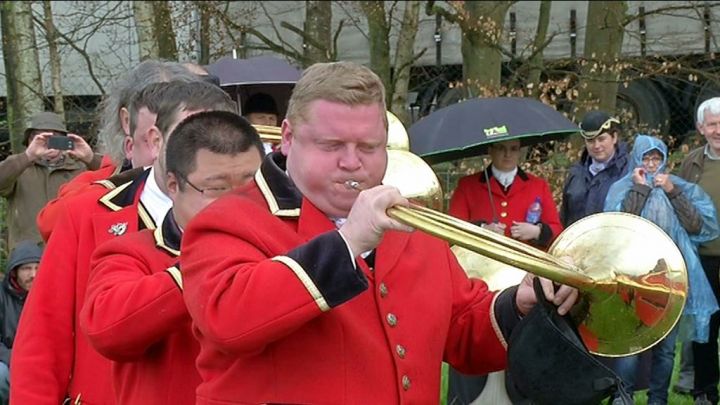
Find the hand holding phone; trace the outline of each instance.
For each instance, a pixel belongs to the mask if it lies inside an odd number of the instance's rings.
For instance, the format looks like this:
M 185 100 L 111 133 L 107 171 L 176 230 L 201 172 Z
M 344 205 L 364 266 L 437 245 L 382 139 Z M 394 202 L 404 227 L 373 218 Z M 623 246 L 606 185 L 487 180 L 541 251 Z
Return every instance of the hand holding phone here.
M 70 150 L 74 149 L 74 144 L 73 140 L 69 137 L 60 133 L 56 133 L 48 138 L 47 143 L 47 149 L 64 150 Z

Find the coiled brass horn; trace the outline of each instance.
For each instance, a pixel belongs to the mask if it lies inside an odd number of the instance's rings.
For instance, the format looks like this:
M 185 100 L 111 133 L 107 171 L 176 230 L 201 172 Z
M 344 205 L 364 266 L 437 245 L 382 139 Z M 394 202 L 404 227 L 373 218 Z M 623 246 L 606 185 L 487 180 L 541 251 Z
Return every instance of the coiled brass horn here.
M 426 207 L 415 203 L 410 207 L 391 207 L 387 214 L 396 220 L 449 242 L 464 268 L 479 255 L 483 256 L 479 266 L 487 266 L 487 258 L 502 263 L 501 272 L 512 273 L 509 278 L 519 282 L 525 271 L 577 288 L 582 294 L 582 301 L 573 308 L 572 314 L 582 338 L 590 351 L 601 356 L 614 357 L 630 355 L 646 350 L 664 338 L 679 320 L 687 297 L 688 282 L 685 264 L 681 253 L 672 240 L 656 225 L 640 217 L 623 213 L 605 213 L 592 215 L 573 224 L 560 234 L 547 252 L 442 213 L 438 211 L 442 203 L 442 193 L 436 175 L 424 161 L 406 150 L 388 150 L 389 164 L 383 183 L 396 186 L 403 195 L 415 201 L 425 201 Z M 483 278 L 493 281 L 493 274 L 486 274 Z M 572 265 L 560 258 L 572 258 Z

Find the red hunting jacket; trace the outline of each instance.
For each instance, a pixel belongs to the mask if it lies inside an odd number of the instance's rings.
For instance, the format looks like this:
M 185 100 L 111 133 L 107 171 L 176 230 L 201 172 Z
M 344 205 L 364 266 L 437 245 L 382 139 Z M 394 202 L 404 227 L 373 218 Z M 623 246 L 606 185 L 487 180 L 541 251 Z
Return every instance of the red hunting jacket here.
M 138 169 L 125 172 L 101 184 L 95 184 L 84 192 L 62 203 L 67 205 L 52 234 L 43 256 L 37 276 L 21 316 L 11 362 L 12 373 L 11 402 L 15 404 L 58 405 L 68 396 L 73 404 L 79 399 L 83 405 L 97 405 L 114 404 L 110 375 L 110 363 L 91 347 L 79 328 L 79 313 L 84 301 L 91 255 L 99 244 L 122 234 L 134 232 L 143 228 L 154 228 L 153 220 L 138 200 L 150 170 Z
M 162 225 L 153 231 L 148 229 L 122 236 L 101 245 L 93 254 L 86 301 L 80 316 L 81 327 L 93 347 L 104 356 L 113 361 L 112 376 L 117 404 L 190 405 L 195 404 L 195 390 L 201 379 L 194 365 L 200 346 L 192 335 L 191 321 L 182 297 L 182 282 L 178 266 L 181 232 L 169 212 Z
M 92 186 L 95 182 L 107 179 L 119 173 L 118 168 L 113 164 L 108 155 L 104 155 L 100 168 L 96 170 L 83 172 L 69 181 L 69 182 L 60 187 L 57 197 L 47 203 L 43 209 L 39 211 L 36 221 L 39 232 L 44 241 L 48 241 L 55 225 L 62 214 L 62 209 L 67 206 L 62 203 L 63 200 L 74 196 L 80 194 Z
M 536 245 L 543 248 L 547 248 L 563 229 L 551 191 L 546 181 L 519 169 L 509 189 L 507 195 L 503 190 L 503 186 L 494 178 L 489 165 L 486 171 L 463 177 L 459 181 L 450 201 L 449 214 L 458 218 L 475 223 L 488 223 L 493 222 L 493 208 L 498 221 L 506 225 L 505 236 L 510 237 L 510 228 L 514 221 L 525 222 L 527 210 L 537 197 L 540 197 L 542 210 L 540 221 L 542 225 L 541 233 Z M 486 179 L 490 179 L 490 193 Z
M 440 372 L 443 359 L 466 373 L 485 373 L 505 368 L 505 337 L 517 320 L 514 288 L 495 295 L 480 279 L 469 280 L 445 242 L 422 233 L 388 232 L 369 261 L 358 258 L 356 268 L 346 245 L 332 222 L 296 190 L 284 173 L 284 157 L 276 152 L 266 157 L 254 183 L 211 204 L 192 221 L 184 234 L 182 264 L 185 298 L 201 348 L 197 364 L 202 380 L 197 392 L 197 404 L 250 404 L 267 403 L 322 404 L 436 404 L 440 394 Z

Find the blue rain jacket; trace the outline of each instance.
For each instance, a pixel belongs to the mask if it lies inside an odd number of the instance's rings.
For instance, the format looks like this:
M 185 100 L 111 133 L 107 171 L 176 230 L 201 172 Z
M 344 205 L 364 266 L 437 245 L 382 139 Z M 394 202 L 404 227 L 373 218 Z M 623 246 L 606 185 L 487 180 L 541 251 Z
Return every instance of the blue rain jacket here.
M 698 245 L 714 239 L 720 236 L 716 210 L 710 197 L 697 184 L 686 181 L 676 175 L 670 175 L 671 181 L 694 206 L 704 223 L 699 234 L 689 235 L 680 223 L 672 205 L 665 192 L 659 187 L 653 187 L 641 212 L 642 217 L 651 221 L 664 230 L 679 248 L 685 261 L 688 274 L 689 290 L 687 301 L 684 310 L 681 331 L 685 337 L 701 343 L 707 342 L 709 331 L 709 318 L 719 308 L 699 259 Z M 631 168 L 629 173 L 613 184 L 608 192 L 603 211 L 622 211 L 622 204 L 633 185 L 632 177 L 634 168 L 642 167 L 642 157 L 654 149 L 662 154 L 663 160 L 656 173 L 662 173 L 667 164 L 667 147 L 660 139 L 645 135 L 637 135 L 631 155 Z M 653 175 L 646 174 L 646 183 L 653 185 Z

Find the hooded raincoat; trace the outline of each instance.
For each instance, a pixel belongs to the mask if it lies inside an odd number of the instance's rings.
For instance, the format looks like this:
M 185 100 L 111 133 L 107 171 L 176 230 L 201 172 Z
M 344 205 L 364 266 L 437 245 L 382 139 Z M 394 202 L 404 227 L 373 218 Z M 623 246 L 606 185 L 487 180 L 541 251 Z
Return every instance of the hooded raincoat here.
M 718 309 L 718 305 L 699 260 L 698 245 L 716 238 L 720 235 L 716 211 L 711 199 L 698 185 L 684 180 L 674 175 L 670 175 L 671 180 L 677 190 L 669 194 L 659 187 L 652 187 L 646 197 L 639 215 L 657 225 L 667 233 L 679 248 L 685 261 L 688 273 L 689 291 L 684 311 L 683 330 L 693 341 L 706 342 L 708 338 L 710 316 Z M 644 135 L 637 135 L 631 155 L 631 171 L 611 186 L 605 202 L 605 211 L 624 211 L 624 202 L 634 187 L 632 169 L 642 167 L 643 156 L 654 149 L 662 154 L 662 162 L 655 173 L 661 173 L 666 169 L 667 157 L 667 147 L 660 139 Z M 676 210 L 679 205 L 671 202 L 681 194 L 692 206 L 703 223 L 691 234 L 686 229 L 687 223 L 679 217 Z M 654 175 L 646 173 L 646 184 L 652 185 Z

